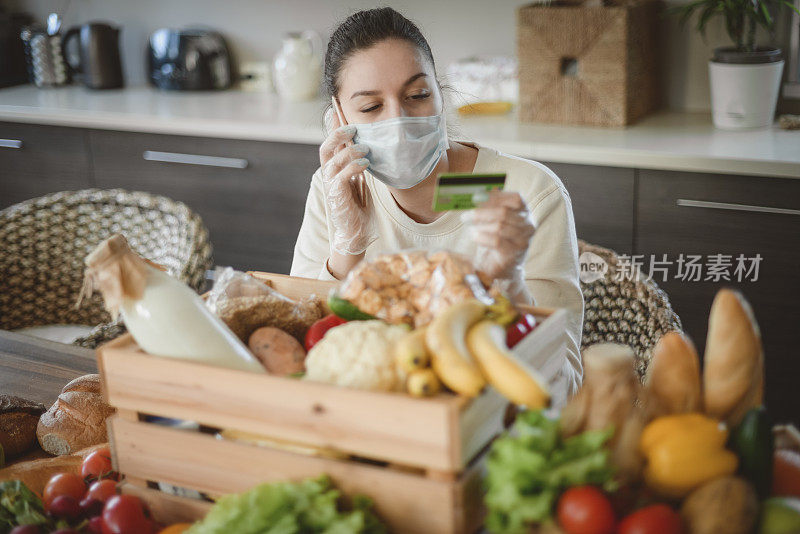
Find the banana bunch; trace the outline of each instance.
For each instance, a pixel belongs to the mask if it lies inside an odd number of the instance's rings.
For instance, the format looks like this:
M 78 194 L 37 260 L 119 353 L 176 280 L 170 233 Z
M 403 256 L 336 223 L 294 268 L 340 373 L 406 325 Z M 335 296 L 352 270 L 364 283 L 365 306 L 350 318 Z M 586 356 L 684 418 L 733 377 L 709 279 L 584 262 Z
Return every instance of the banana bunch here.
M 513 403 L 533 409 L 543 408 L 549 404 L 550 396 L 544 381 L 536 371 L 506 347 L 506 329 L 503 323 L 511 322 L 506 309 L 503 313 L 476 300 L 472 299 L 454 305 L 439 315 L 425 328 L 412 331 L 397 344 L 395 353 L 397 364 L 408 373 L 407 388 L 410 394 L 417 396 L 433 395 L 440 390 L 440 380 L 450 389 L 459 394 L 470 397 L 476 397 L 486 385 L 490 384 Z

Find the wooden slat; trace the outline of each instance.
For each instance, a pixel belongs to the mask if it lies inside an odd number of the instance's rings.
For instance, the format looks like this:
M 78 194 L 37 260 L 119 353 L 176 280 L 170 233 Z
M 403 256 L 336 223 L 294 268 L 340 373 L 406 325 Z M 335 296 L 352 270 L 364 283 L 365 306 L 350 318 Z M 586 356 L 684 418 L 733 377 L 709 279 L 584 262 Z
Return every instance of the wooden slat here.
M 121 493 L 134 495 L 140 498 L 147 506 L 156 521 L 166 525 L 185 522 L 193 522 L 203 518 L 213 503 L 171 495 L 160 491 L 123 482 L 120 486 Z
M 103 346 L 100 351 L 104 369 L 104 378 L 111 405 L 144 413 L 200 422 L 213 427 L 230 428 L 285 440 L 348 452 L 371 458 L 442 470 L 460 470 L 464 464 L 454 464 L 450 448 L 451 414 L 460 409 L 461 401 L 453 395 L 444 395 L 431 399 L 418 399 L 402 394 L 363 391 L 298 380 L 220 368 L 174 359 L 149 356 L 138 350 L 129 336 Z
M 274 289 L 285 296 L 292 299 L 297 300 L 307 297 L 314 294 L 323 299 L 326 299 L 331 289 L 337 286 L 338 282 L 320 280 L 297 277 L 293 277 L 285 275 L 255 271 L 251 271 L 247 273 L 261 281 L 269 281 Z
M 482 519 L 482 497 L 478 480 L 482 467 L 480 463 L 470 469 L 456 482 L 437 481 L 418 475 L 355 462 L 308 456 L 217 439 L 212 436 L 139 422 L 131 422 L 115 416 L 112 425 L 120 469 L 123 473 L 144 479 L 168 483 L 203 492 L 224 493 L 244 491 L 260 483 L 284 480 L 295 480 L 327 473 L 338 488 L 348 495 L 363 493 L 374 499 L 377 512 L 393 531 L 401 533 L 424 532 L 434 534 L 474 532 Z

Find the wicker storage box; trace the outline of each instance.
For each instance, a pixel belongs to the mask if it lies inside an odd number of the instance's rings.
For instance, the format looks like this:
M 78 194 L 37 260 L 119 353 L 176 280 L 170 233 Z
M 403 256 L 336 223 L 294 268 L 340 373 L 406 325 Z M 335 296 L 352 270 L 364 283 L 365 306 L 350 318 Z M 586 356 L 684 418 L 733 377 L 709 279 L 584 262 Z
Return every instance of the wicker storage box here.
M 98 362 L 107 401 L 118 410 L 109 420 L 109 435 L 115 469 L 126 476 L 122 491 L 138 495 L 148 503 L 156 519 L 165 522 L 194 520 L 206 514 L 209 502 L 166 494 L 156 489 L 155 483 L 162 482 L 213 495 L 244 491 L 260 483 L 328 474 L 345 494 L 363 493 L 372 498 L 379 516 L 397 533 L 459 534 L 478 531 L 484 519 L 482 475 L 489 443 L 502 429 L 508 402 L 490 388 L 473 400 L 445 393 L 431 399 L 417 399 L 404 394 L 364 391 L 215 367 L 169 358 L 159 358 L 141 352 L 129 334 L 98 348 Z M 547 368 L 548 361 L 559 365 L 565 349 L 565 310 L 532 309 L 541 324 L 513 349 Z M 247 442 L 216 438 L 212 433 L 161 426 L 144 420 L 146 414 L 198 422 L 209 427 L 253 433 L 284 441 L 336 451 L 335 455 L 309 455 L 293 450 L 260 446 Z M 325 282 L 252 272 L 290 298 L 327 294 L 331 286 Z
M 578 4 L 535 4 L 519 7 L 517 15 L 518 39 L 520 119 L 525 121 L 568 124 L 615 126 L 628 125 L 655 108 L 658 103 L 657 78 L 657 25 L 658 3 L 650 0 L 641 0 L 619 5 L 590 7 Z

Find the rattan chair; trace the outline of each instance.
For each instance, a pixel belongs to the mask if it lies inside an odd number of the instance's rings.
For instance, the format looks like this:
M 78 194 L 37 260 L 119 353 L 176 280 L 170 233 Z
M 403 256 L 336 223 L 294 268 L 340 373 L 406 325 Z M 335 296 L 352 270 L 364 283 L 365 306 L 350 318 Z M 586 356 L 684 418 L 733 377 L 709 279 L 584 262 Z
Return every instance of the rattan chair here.
M 680 319 L 673 310 L 666 294 L 653 280 L 642 273 L 637 280 L 632 276 L 622 276 L 617 280 L 619 257 L 614 251 L 587 243 L 579 240 L 579 255 L 589 252 L 600 257 L 608 266 L 608 270 L 601 279 L 588 283 L 580 282 L 584 300 L 584 317 L 582 341 L 582 350 L 590 345 L 605 341 L 622 343 L 631 347 L 636 357 L 636 366 L 640 379 L 644 378 L 656 342 L 667 332 L 682 329 Z M 623 268 L 622 274 L 627 275 L 629 270 Z
M 74 307 L 83 283 L 84 258 L 99 242 L 116 233 L 124 234 L 134 250 L 143 256 L 166 267 L 168 272 L 200 291 L 205 284 L 205 272 L 211 265 L 211 249 L 208 232 L 199 216 L 182 203 L 148 193 L 111 190 L 88 189 L 79 191 L 54 193 L 17 204 L 0 211 L 0 329 L 11 329 L 54 324 L 75 324 L 96 326 L 88 336 L 78 339 L 75 344 L 92 348 L 123 333 L 125 328 L 119 323 L 112 323 L 99 295 L 84 300 L 80 308 Z

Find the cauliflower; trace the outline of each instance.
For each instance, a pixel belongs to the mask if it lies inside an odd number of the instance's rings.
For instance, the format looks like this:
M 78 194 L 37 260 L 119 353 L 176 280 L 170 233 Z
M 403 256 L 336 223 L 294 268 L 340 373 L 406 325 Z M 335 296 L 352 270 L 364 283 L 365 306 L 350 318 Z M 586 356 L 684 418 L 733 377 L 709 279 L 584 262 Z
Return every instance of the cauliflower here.
M 387 391 L 398 391 L 403 389 L 406 375 L 395 363 L 393 352 L 394 345 L 409 331 L 405 327 L 387 324 L 378 320 L 354 321 L 330 329 L 325 335 L 309 352 L 305 361 L 306 371 L 304 379 L 360 389 Z

